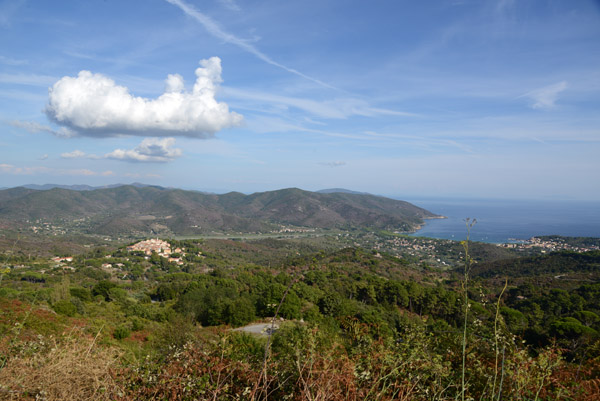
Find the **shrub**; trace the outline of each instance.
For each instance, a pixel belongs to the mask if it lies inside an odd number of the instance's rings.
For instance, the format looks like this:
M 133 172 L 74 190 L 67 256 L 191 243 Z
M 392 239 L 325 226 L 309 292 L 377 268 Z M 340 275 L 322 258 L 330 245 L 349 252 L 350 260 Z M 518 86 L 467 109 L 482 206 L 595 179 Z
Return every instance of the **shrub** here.
M 110 297 L 109 293 L 110 289 L 116 287 L 116 284 L 112 282 L 106 280 L 102 280 L 95 285 L 92 290 L 92 294 L 93 296 L 97 296 L 99 295 L 103 297 L 106 301 L 110 301 Z
M 74 297 L 78 298 L 83 301 L 86 302 L 90 302 L 92 301 L 92 297 L 90 292 L 87 288 L 79 287 L 71 287 L 69 291 L 71 296 Z
M 132 331 L 140 331 L 144 329 L 144 324 L 141 319 L 137 318 L 138 317 L 133 317 L 131 320 L 131 325 Z
M 76 308 L 78 314 L 83 315 L 85 315 L 86 311 L 84 302 L 80 299 L 75 297 L 72 297 L 70 301 Z
M 74 316 L 77 312 L 77 308 L 71 301 L 65 300 L 60 300 L 52 305 L 53 308 L 57 313 L 68 316 Z
M 127 327 L 123 325 L 116 327 L 113 333 L 113 337 L 118 340 L 121 340 L 126 338 L 129 337 L 130 333 L 130 329 Z

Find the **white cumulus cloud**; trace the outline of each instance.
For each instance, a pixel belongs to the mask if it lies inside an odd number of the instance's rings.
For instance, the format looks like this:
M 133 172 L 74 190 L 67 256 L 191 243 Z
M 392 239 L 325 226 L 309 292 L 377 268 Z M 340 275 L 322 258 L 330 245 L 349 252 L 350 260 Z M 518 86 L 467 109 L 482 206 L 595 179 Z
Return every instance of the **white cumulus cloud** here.
M 181 149 L 171 147 L 175 144 L 175 138 L 165 138 L 161 139 L 155 138 L 145 138 L 135 149 L 127 150 L 117 149 L 105 155 L 104 158 L 135 162 L 168 162 L 182 155 Z
M 216 100 L 215 95 L 221 81 L 221 60 L 217 57 L 199 61 L 201 66 L 195 70 L 197 78 L 191 91 L 186 91 L 182 76 L 173 73 L 167 77 L 165 92 L 156 99 L 150 99 L 133 96 L 126 87 L 118 85 L 108 77 L 88 71 L 81 71 L 77 77 L 63 77 L 49 89 L 49 98 L 45 112 L 50 119 L 59 124 L 75 131 L 82 135 L 93 136 L 131 135 L 144 136 L 184 136 L 202 138 L 209 137 L 221 129 L 238 125 L 242 122 L 242 116 L 234 112 L 230 112 L 227 104 Z

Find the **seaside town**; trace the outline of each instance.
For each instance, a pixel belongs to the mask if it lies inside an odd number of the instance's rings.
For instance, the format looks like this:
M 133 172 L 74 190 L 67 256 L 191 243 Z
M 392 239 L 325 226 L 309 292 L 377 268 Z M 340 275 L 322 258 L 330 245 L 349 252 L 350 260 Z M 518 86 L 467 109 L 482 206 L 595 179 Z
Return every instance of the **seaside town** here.
M 541 253 L 551 252 L 565 250 L 563 251 L 585 252 L 597 250 L 600 250 L 600 245 L 598 242 L 582 245 L 575 245 L 571 243 L 564 237 L 555 236 L 547 238 L 533 237 L 527 240 L 498 244 L 499 247 L 510 248 L 519 250 L 530 249 L 540 249 Z

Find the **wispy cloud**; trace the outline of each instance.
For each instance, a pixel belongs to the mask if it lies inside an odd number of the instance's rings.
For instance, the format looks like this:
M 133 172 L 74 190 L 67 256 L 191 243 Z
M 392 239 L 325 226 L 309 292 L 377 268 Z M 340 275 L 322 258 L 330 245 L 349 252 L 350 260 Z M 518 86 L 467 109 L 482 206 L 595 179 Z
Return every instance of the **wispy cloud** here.
M 345 166 L 347 163 L 343 161 L 334 161 L 332 162 L 323 162 L 319 163 L 320 165 L 333 168 L 338 167 Z
M 72 137 L 76 135 L 76 133 L 66 127 L 62 127 L 56 130 L 51 127 L 35 122 L 14 120 L 9 123 L 10 125 L 24 129 L 31 133 L 35 133 L 42 132 L 50 133 L 58 137 L 67 138 Z
M 499 0 L 496 5 L 496 11 L 498 12 L 502 12 L 506 10 L 506 9 L 510 9 L 514 5 L 515 1 L 513 0 Z
M 408 112 L 372 107 L 369 103 L 363 100 L 355 98 L 336 98 L 324 101 L 319 101 L 303 98 L 283 96 L 257 91 L 238 89 L 228 87 L 224 87 L 222 93 L 229 98 L 252 101 L 251 107 L 256 108 L 256 102 L 265 102 L 271 105 L 276 104 L 282 105 L 288 107 L 293 107 L 310 113 L 317 117 L 333 119 L 345 119 L 354 115 L 372 117 L 383 115 L 390 115 L 404 117 L 413 117 L 418 115 Z M 273 111 L 279 114 L 281 110 Z
M 566 89 L 568 85 L 566 81 L 562 81 L 555 84 L 549 85 L 529 92 L 521 96 L 530 98 L 533 102 L 531 107 L 535 109 L 550 109 L 554 107 L 559 94 Z
M 28 63 L 26 60 L 16 59 L 0 55 L 0 64 L 8 65 L 13 66 L 17 66 L 24 65 Z
M 20 7 L 27 1 L 23 0 L 6 0 L 0 3 L 0 26 L 6 28 L 11 25 L 12 19 L 17 12 Z
M 308 128 L 301 125 L 286 121 L 276 117 L 264 117 L 260 116 L 253 119 L 248 122 L 248 127 L 255 132 L 264 133 L 300 132 L 312 133 L 330 137 L 353 139 L 365 139 L 364 135 L 349 134 L 347 133 L 324 130 Z
M 34 74 L 30 74 L 20 73 L 16 74 L 0 73 L 0 83 L 9 84 L 23 85 L 34 86 L 47 87 L 51 85 L 56 81 L 56 77 L 46 75 Z
M 109 170 L 100 172 L 87 169 L 59 169 L 40 166 L 32 166 L 20 167 L 8 164 L 0 164 L 0 173 L 14 175 L 35 175 L 39 174 L 44 175 L 67 176 L 110 176 L 115 174 Z
M 162 178 L 162 176 L 157 174 L 149 173 L 145 174 L 135 173 L 124 173 L 123 175 L 124 177 L 133 178 Z
M 192 6 L 180 0 L 165 0 L 168 2 L 180 8 L 185 13 L 203 25 L 206 30 L 212 35 L 228 43 L 232 44 L 253 55 L 265 62 L 269 64 L 301 77 L 311 81 L 329 89 L 338 89 L 333 86 L 315 78 L 309 76 L 295 69 L 286 66 L 274 60 L 269 56 L 259 50 L 247 40 L 239 38 L 233 34 L 225 31 L 214 21 L 209 17 L 199 11 Z
M 233 11 L 241 11 L 241 7 L 234 1 L 236 0 L 219 0 L 217 1 L 225 7 Z
M 376 139 L 379 141 L 385 140 L 386 143 L 392 142 L 401 143 L 412 146 L 416 148 L 428 149 L 439 148 L 458 149 L 466 153 L 472 153 L 474 152 L 471 146 L 465 144 L 457 140 L 434 137 L 394 133 L 379 133 L 372 131 L 366 131 L 365 133 L 368 137 Z

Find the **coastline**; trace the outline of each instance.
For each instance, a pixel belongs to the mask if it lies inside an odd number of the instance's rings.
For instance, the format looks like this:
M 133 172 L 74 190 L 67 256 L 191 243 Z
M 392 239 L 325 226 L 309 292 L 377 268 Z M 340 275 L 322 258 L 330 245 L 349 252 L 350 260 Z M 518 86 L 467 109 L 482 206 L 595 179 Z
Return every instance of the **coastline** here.
M 428 200 L 410 200 L 416 205 L 446 218 L 423 218 L 424 223 L 409 235 L 452 240 L 462 240 L 466 238 L 465 218 L 469 216 L 477 219 L 477 224 L 471 229 L 471 240 L 481 242 L 501 244 L 525 241 L 537 236 L 556 235 L 570 237 L 600 237 L 600 202 L 584 201 L 564 201 L 544 200 L 540 201 L 522 200 L 507 200 L 491 199 L 487 200 L 457 199 L 430 199 Z

